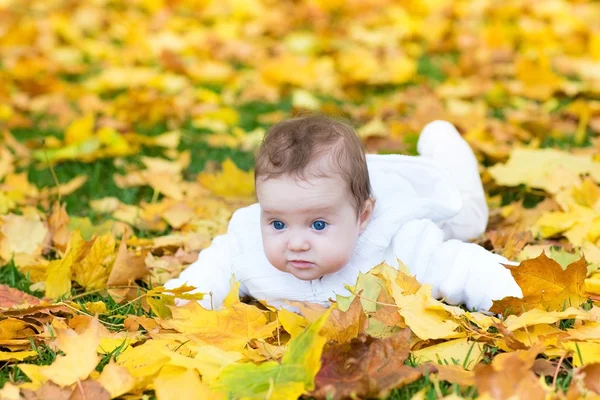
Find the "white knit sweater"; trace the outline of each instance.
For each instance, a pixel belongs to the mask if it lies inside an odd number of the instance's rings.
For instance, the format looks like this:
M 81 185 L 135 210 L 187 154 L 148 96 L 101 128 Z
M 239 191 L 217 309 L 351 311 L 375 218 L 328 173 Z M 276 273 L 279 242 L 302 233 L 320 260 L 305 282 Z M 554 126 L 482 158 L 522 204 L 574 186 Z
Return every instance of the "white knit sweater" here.
M 451 176 L 458 170 L 450 168 L 447 174 L 434 159 L 397 155 L 367 155 L 367 163 L 376 204 L 368 228 L 359 236 L 353 257 L 345 267 L 337 272 L 312 281 L 304 281 L 274 268 L 264 254 L 260 229 L 260 205 L 256 204 L 237 210 L 231 218 L 227 234 L 215 237 L 211 245 L 200 253 L 197 261 L 184 270 L 178 278 L 167 282 L 166 288 L 175 288 L 185 283 L 197 287 L 198 292 L 213 293 L 200 303 L 207 308 L 218 308 L 229 290 L 232 274 L 240 284 L 241 293 L 280 308 L 286 300 L 328 304 L 328 299 L 335 299 L 336 294 L 349 295 L 345 285 L 354 285 L 360 272 L 366 272 L 383 261 L 397 267 L 397 259 L 401 260 L 421 283 L 432 284 L 434 297 L 443 298 L 450 304 L 466 304 L 469 309 L 490 309 L 493 300 L 509 296 L 522 297 L 521 290 L 503 264 L 507 260 L 476 245 L 459 241 L 482 233 L 487 222 L 487 207 L 482 197 L 481 184 L 475 168 L 475 190 L 470 192 L 464 181 Z M 426 146 L 423 133 L 418 147 L 422 155 L 445 141 L 430 141 Z M 463 140 L 448 136 L 449 145 L 455 145 Z M 474 159 L 468 159 L 468 165 L 472 170 Z M 473 157 L 468 146 L 466 152 Z

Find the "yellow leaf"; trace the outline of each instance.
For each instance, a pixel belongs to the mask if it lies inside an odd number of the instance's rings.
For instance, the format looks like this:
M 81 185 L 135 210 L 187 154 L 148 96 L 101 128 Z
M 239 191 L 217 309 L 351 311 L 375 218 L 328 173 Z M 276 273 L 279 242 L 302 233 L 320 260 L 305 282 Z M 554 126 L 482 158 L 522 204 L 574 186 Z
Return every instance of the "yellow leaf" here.
M 85 245 L 85 241 L 83 240 L 79 231 L 73 231 L 70 236 L 69 242 L 65 256 L 59 260 L 54 260 L 49 263 L 46 281 L 46 289 L 45 293 L 47 297 L 55 299 L 69 293 L 71 288 L 72 265 L 78 260 Z
M 549 57 L 542 53 L 535 56 L 536 57 L 520 56 L 517 58 L 515 67 L 516 77 L 522 82 L 523 86 L 522 93 L 526 96 L 536 99 L 545 100 L 552 96 L 553 92 L 558 88 L 562 81 L 560 77 L 554 73 L 551 67 Z
M 544 324 L 551 324 L 563 319 L 569 319 L 574 318 L 584 320 L 595 319 L 596 316 L 577 308 L 571 307 L 563 311 L 559 312 L 559 311 L 548 312 L 536 308 L 528 311 L 518 316 L 514 315 L 510 315 L 504 322 L 505 325 L 508 331 L 512 331 L 533 325 Z
M 143 388 L 152 380 L 164 365 L 168 363 L 170 358 L 163 353 L 166 348 L 166 344 L 162 341 L 153 340 L 149 340 L 141 345 L 134 347 L 130 347 L 120 354 L 117 360 L 117 364 L 127 369 L 130 374 L 136 379 L 136 387 Z
M 35 351 L 24 351 L 10 352 L 0 351 L 0 361 L 22 361 L 27 358 L 36 356 L 39 354 Z
M 160 400 L 183 399 L 213 399 L 217 400 L 226 397 L 223 395 L 212 391 L 208 386 L 201 382 L 198 373 L 193 370 L 169 365 L 164 367 L 154 381 L 154 385 L 157 399 Z
M 194 210 L 190 207 L 184 203 L 180 202 L 171 207 L 165 211 L 162 216 L 168 224 L 172 227 L 176 229 L 180 228 L 192 220 L 195 216 Z
M 451 365 L 456 363 L 463 366 L 468 370 L 472 370 L 480 361 L 483 353 L 483 344 L 468 340 L 467 338 L 459 338 L 424 348 L 413 352 L 413 354 L 419 363 L 432 362 L 435 364 L 447 364 Z
M 80 335 L 71 330 L 59 331 L 57 335 L 58 347 L 67 355 L 63 356 L 59 355 L 51 365 L 41 368 L 40 373 L 48 379 L 61 386 L 68 386 L 78 381 L 86 379 L 95 368 L 99 361 L 99 357 L 96 352 L 99 342 L 99 324 L 98 320 L 94 319 L 89 324 L 85 331 Z
M 531 187 L 544 189 L 550 193 L 558 193 L 562 188 L 576 186 L 580 181 L 579 175 L 589 173 L 596 182 L 600 182 L 600 164 L 593 161 L 592 157 L 588 155 L 577 155 L 554 149 L 526 149 L 518 148 L 513 150 L 507 163 L 503 164 L 499 163 L 487 169 L 498 184 L 508 186 L 516 186 L 520 184 L 525 184 Z
M 96 290 L 106 287 L 110 269 L 109 263 L 115 251 L 115 241 L 111 233 L 107 233 L 94 239 L 89 251 L 82 261 L 73 265 L 73 279 L 87 290 Z
M 12 214 L 0 217 L 1 224 L 0 229 L 0 257 L 8 262 L 14 255 L 23 254 L 37 256 L 41 254 L 44 241 L 48 233 L 48 229 L 42 221 L 24 216 Z
M 161 325 L 188 334 L 193 334 L 195 338 L 199 339 L 204 343 L 219 347 L 225 350 L 234 350 L 238 351 L 244 348 L 251 339 L 264 339 L 272 336 L 273 331 L 276 327 L 276 322 L 269 323 L 265 313 L 257 308 L 243 303 L 238 303 L 219 311 L 205 310 L 196 302 L 191 302 L 181 307 L 172 307 L 172 319 L 160 321 Z
M 8 197 L 5 192 L 1 191 L 0 192 L 0 215 L 6 214 L 10 211 L 14 209 L 17 205 L 15 201 Z
M 292 106 L 299 109 L 316 110 L 320 109 L 321 105 L 320 100 L 311 93 L 305 90 L 296 89 L 292 93 Z
M 583 324 L 577 327 L 572 329 L 568 329 L 567 332 L 569 334 L 569 338 L 582 341 L 589 340 L 600 340 L 600 323 L 592 321 L 588 321 Z
M 387 70 L 389 74 L 388 82 L 394 84 L 400 84 L 408 82 L 414 79 L 417 71 L 417 62 L 413 59 L 406 57 L 396 57 L 389 60 L 385 63 Z
M 600 363 L 600 343 L 594 342 L 580 342 L 570 341 L 568 342 L 561 342 L 562 347 L 572 352 L 573 362 L 573 367 L 579 367 L 590 364 L 596 363 Z
M 329 315 L 328 310 L 321 318 L 307 326 L 305 330 L 288 343 L 288 349 L 280 362 L 269 361 L 259 365 L 248 363 L 238 363 L 226 367 L 212 386 L 217 390 L 237 398 L 256 399 L 279 399 L 283 400 L 296 399 L 306 391 L 314 389 L 314 378 L 321 366 L 321 356 L 324 345 L 327 339 L 319 334 Z
M 196 369 L 202 376 L 202 381 L 206 383 L 212 382 L 226 366 L 233 364 L 244 357 L 240 352 L 225 351 L 213 346 L 205 345 L 200 346 L 190 346 L 190 350 L 196 353 L 194 356 L 190 357 L 171 351 L 167 351 L 164 353 L 170 357 L 169 365 L 177 366 L 192 369 Z
M 44 367 L 39 365 L 33 364 L 16 364 L 19 368 L 32 382 L 20 385 L 21 388 L 26 389 L 36 390 L 44 383 L 48 380 L 41 372 Z
M 16 386 L 9 382 L 6 382 L 3 387 L 0 391 L 0 399 L 7 400 L 20 400 L 22 399 L 21 392 L 20 388 Z
M 133 389 L 135 383 L 134 379 L 125 367 L 117 365 L 112 359 L 104 368 L 97 380 L 110 394 L 111 399 L 118 397 L 128 392 Z
M 216 195 L 226 197 L 249 197 L 254 195 L 254 175 L 253 171 L 246 172 L 238 168 L 233 161 L 228 158 L 222 163 L 222 171 L 213 174 L 202 172 L 198 175 L 198 182 L 210 190 Z
M 106 303 L 102 301 L 98 301 L 94 302 L 87 302 L 82 304 L 81 307 L 87 311 L 89 313 L 93 315 L 98 314 L 104 314 L 108 312 L 108 310 L 106 306 Z
M 304 330 L 308 322 L 306 319 L 299 315 L 284 308 L 277 311 L 278 320 L 285 330 L 290 334 L 292 338 L 295 337 Z
M 79 143 L 91 138 L 93 135 L 95 121 L 93 114 L 88 114 L 73 121 L 67 128 L 65 132 L 65 144 L 70 145 Z
M 532 346 L 539 343 L 547 347 L 553 346 L 557 348 L 559 336 L 564 332 L 552 325 L 539 324 L 520 329 L 513 332 L 515 338 L 519 341 L 527 346 Z
M 406 323 L 417 336 L 422 340 L 437 339 L 446 339 L 463 337 L 466 333 L 458 331 L 459 325 L 450 318 L 450 313 L 442 309 L 431 309 L 431 303 L 441 303 L 432 298 L 431 290 L 431 286 L 427 285 L 423 285 L 416 294 L 404 295 L 402 289 L 398 286 L 394 284 L 392 294 L 399 308 L 398 312 L 404 319 Z
M 311 87 L 316 78 L 317 72 L 315 64 L 310 58 L 302 57 L 289 54 L 261 61 L 261 73 L 266 82 L 271 82 L 275 84 L 289 84 L 301 87 Z

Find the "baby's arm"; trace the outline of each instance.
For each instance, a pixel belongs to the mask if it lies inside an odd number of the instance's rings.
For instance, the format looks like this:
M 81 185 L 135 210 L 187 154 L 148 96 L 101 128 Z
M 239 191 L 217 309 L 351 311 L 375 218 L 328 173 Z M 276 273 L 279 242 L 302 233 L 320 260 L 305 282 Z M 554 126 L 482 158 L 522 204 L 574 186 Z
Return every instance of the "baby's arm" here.
M 509 271 L 502 264 L 509 264 L 508 260 L 501 256 L 490 252 L 475 244 L 452 240 L 444 241 L 444 233 L 434 222 L 427 220 L 413 220 L 403 225 L 394 237 L 392 243 L 393 254 L 405 264 L 420 283 L 433 285 L 433 296 L 437 298 L 444 297 L 449 304 L 465 304 L 469 309 L 488 310 L 492 305 L 492 300 L 498 300 L 508 296 L 522 297 L 522 292 Z M 386 260 L 390 262 L 396 260 Z
M 206 309 L 216 309 L 220 306 L 230 289 L 230 282 L 232 274 L 229 240 L 228 234 L 215 237 L 209 247 L 201 251 L 197 260 L 183 271 L 178 278 L 169 280 L 164 286 L 168 289 L 173 289 L 185 284 L 196 287 L 192 293 L 206 293 L 205 297 L 199 303 Z M 177 304 L 184 304 L 188 301 L 179 300 Z

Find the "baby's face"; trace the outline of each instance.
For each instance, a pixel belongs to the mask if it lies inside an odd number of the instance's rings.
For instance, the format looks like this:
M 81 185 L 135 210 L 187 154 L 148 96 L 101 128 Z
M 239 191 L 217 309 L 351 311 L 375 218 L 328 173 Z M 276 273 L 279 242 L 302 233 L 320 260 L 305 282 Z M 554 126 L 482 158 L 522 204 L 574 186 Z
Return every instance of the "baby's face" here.
M 307 179 L 303 180 L 289 176 L 257 180 L 256 190 L 261 209 L 261 231 L 264 249 L 267 258 L 271 264 L 281 271 L 287 272 L 302 280 L 313 280 L 342 269 L 352 257 L 359 234 L 366 228 L 372 210 L 371 206 L 357 218 L 355 210 L 351 204 L 347 185 L 339 176 L 332 174 L 331 177 L 320 177 L 307 175 Z

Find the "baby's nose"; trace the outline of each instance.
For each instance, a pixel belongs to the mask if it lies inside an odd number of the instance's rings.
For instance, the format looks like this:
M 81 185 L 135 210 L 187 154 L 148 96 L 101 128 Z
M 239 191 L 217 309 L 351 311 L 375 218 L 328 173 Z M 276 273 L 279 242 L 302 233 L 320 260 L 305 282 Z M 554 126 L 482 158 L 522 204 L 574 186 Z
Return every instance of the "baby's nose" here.
M 288 249 L 292 251 L 307 251 L 310 247 L 308 240 L 300 236 L 296 236 L 291 238 L 290 238 L 288 242 Z

